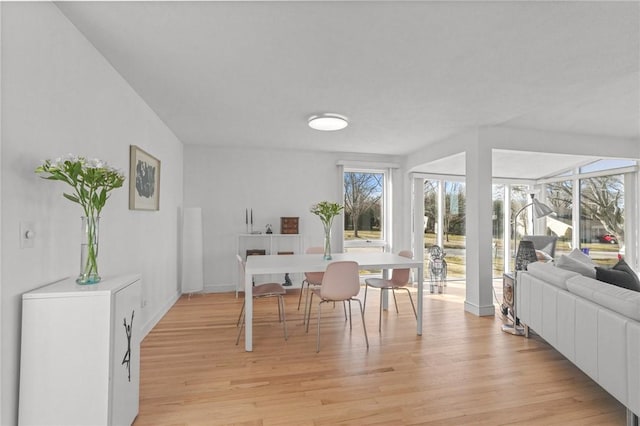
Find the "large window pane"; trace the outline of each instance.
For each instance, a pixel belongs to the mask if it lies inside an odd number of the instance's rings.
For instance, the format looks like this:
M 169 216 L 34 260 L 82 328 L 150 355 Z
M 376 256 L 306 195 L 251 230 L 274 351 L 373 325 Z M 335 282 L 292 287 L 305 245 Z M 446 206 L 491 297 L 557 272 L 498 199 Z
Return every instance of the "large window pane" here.
M 345 170 L 343 183 L 344 187 L 344 252 L 377 252 L 384 251 L 386 246 L 385 221 L 385 172 Z M 382 271 L 375 269 L 360 270 L 361 275 L 380 275 Z
M 352 172 L 348 171 L 344 173 L 344 202 L 345 206 L 344 235 L 344 240 L 359 240 L 363 241 L 384 240 L 384 208 L 383 203 L 384 173 Z
M 611 175 L 580 179 L 580 238 L 581 248 L 588 248 L 591 259 L 602 265 L 613 265 L 617 262 L 619 249 L 624 243 L 624 182 L 623 175 Z
M 424 181 L 424 246 L 426 250 L 437 243 L 437 237 L 436 235 L 437 231 L 438 205 L 438 187 L 439 181 L 435 180 L 427 180 Z
M 464 279 L 466 275 L 465 267 L 466 261 L 465 212 L 466 197 L 465 196 L 465 183 L 459 182 L 444 182 L 445 207 L 444 222 L 444 236 L 443 243 L 444 249 L 447 254 L 446 258 L 448 267 L 447 274 L 447 279 Z
M 565 180 L 567 181 L 556 182 L 546 185 L 546 193 L 548 205 L 553 209 L 555 215 L 546 217 L 547 235 L 556 235 L 558 238 L 556 245 L 555 259 L 564 254 L 568 254 L 572 249 L 571 245 L 573 232 L 572 225 L 572 213 L 573 205 L 572 201 L 573 197 L 573 180 Z
M 429 261 L 429 248 L 442 240 L 442 249 L 446 252 L 447 272 L 447 280 L 459 280 L 465 278 L 466 243 L 465 236 L 465 206 L 466 202 L 465 191 L 465 184 L 460 182 L 433 180 L 425 180 L 424 187 L 424 207 L 425 211 L 424 226 L 425 266 Z M 442 225 L 440 230 L 438 223 L 438 216 L 442 216 Z M 443 203 L 439 202 L 440 190 L 442 190 Z M 428 279 L 427 267 L 425 267 L 425 279 Z

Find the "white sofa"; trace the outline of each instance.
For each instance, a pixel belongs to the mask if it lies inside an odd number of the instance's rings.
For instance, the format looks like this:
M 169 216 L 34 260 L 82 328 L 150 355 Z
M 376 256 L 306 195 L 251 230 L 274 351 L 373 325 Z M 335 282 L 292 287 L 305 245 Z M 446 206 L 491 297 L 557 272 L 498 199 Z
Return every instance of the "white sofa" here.
M 535 332 L 627 407 L 627 424 L 637 425 L 640 411 L 640 293 L 615 286 L 557 267 L 550 263 L 538 263 L 528 264 L 528 271 L 518 272 L 516 288 L 516 311 L 521 323 Z

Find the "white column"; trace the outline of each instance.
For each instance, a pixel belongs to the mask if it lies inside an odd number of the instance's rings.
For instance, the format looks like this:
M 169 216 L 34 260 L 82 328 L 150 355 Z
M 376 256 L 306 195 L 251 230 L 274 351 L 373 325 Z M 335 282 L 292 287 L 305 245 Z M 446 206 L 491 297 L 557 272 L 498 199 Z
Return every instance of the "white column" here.
M 437 223 L 436 221 L 437 228 L 435 229 L 436 239 L 436 244 L 442 248 L 443 248 L 444 218 L 446 208 L 445 195 L 445 182 L 441 179 L 438 180 L 437 193 Z
M 640 194 L 638 187 L 638 173 L 624 173 L 625 207 L 625 216 L 624 220 L 625 226 L 625 235 L 624 239 L 625 251 L 625 261 L 634 268 L 639 268 L 638 250 L 637 252 L 639 234 L 638 233 L 638 224 L 640 220 L 638 205 L 638 197 Z
M 490 146 L 482 146 L 479 140 L 470 141 L 465 154 L 466 162 L 466 290 L 465 311 L 481 316 L 494 315 L 495 311 L 492 296 L 492 215 L 492 151 Z
M 413 247 L 414 259 L 422 259 L 423 263 L 425 258 L 424 243 L 424 183 L 424 178 L 412 178 L 413 196 L 413 236 L 414 234 Z M 417 282 L 417 277 L 414 278 Z
M 511 184 L 505 184 L 503 192 L 504 196 L 503 208 L 504 250 L 503 257 L 504 255 L 504 272 L 508 273 L 512 272 L 511 263 L 511 254 L 513 249 L 511 244 L 512 238 L 511 209 Z

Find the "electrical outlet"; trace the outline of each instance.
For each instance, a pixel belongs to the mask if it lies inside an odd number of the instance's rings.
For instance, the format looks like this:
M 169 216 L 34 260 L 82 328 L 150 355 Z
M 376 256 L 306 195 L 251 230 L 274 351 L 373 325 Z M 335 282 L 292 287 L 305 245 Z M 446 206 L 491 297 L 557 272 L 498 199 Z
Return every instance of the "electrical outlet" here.
M 34 229 L 34 222 L 21 222 L 19 227 L 20 237 L 20 248 L 33 248 L 36 235 Z

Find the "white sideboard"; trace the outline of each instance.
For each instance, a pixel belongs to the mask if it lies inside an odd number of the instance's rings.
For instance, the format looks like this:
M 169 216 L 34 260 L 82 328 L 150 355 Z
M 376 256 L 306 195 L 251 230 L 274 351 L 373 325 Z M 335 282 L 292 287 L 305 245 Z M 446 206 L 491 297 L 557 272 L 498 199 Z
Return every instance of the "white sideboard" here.
M 104 278 L 99 284 L 77 286 L 74 278 L 65 279 L 23 294 L 19 408 L 19 425 L 131 425 L 138 413 L 139 393 L 141 279 L 139 274 Z
M 299 254 L 303 253 L 303 240 L 301 234 L 264 234 L 240 234 L 238 237 L 237 252 L 242 258 L 246 260 L 247 250 L 263 250 L 265 255 L 276 255 L 280 253 L 292 253 Z M 273 282 L 284 283 L 284 275 L 267 275 L 262 277 L 255 283 L 268 282 Z M 300 287 L 303 279 L 303 274 L 290 274 L 289 278 L 292 280 L 292 287 Z M 243 281 L 244 277 L 238 277 L 236 287 L 236 295 L 238 290 L 243 288 Z

